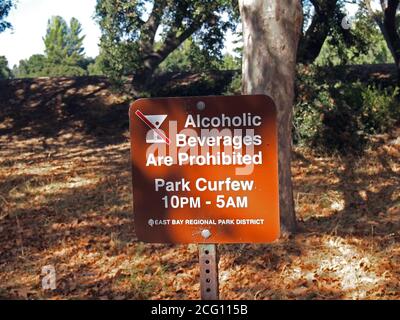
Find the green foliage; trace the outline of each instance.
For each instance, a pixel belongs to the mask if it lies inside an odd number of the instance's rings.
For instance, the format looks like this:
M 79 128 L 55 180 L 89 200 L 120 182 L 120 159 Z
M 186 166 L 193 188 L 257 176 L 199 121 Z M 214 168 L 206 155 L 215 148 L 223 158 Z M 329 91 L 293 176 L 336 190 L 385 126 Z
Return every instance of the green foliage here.
M 242 64 L 241 66 L 242 59 L 241 52 L 237 57 L 227 54 L 224 57 L 222 67 L 221 69 L 226 70 L 230 70 L 234 71 L 234 74 L 230 82 L 226 88 L 223 94 L 226 95 L 240 95 L 242 91 Z
M 87 69 L 90 64 L 94 63 L 93 59 L 84 57 L 84 51 L 83 44 L 84 36 L 81 36 L 82 30 L 81 25 L 77 19 L 72 18 L 69 25 L 66 22 L 62 17 L 56 16 L 49 19 L 46 34 L 43 40 L 45 44 L 45 55 L 37 54 L 32 56 L 26 60 L 21 60 L 18 67 L 14 69 L 15 76 L 19 78 L 29 77 L 52 76 L 80 76 L 87 75 Z
M 70 26 L 66 36 L 67 44 L 67 54 L 68 58 L 72 60 L 73 63 L 78 62 L 82 60 L 84 56 L 84 51 L 83 42 L 86 36 L 81 36 L 82 31 L 82 27 L 80 23 L 76 18 L 72 18 L 70 22 Z
M 49 19 L 47 29 L 46 35 L 43 39 L 45 46 L 45 51 L 47 59 L 50 64 L 59 64 L 63 63 L 63 59 L 67 56 L 68 46 L 67 40 L 68 34 L 68 25 L 62 17 L 56 16 Z
M 174 72 L 185 71 L 198 72 L 214 70 L 237 70 L 241 68 L 240 58 L 237 58 L 229 54 L 226 54 L 221 57 L 215 56 L 209 56 L 208 53 L 203 51 L 201 47 L 190 38 L 177 49 L 170 54 L 159 66 L 159 71 L 164 72 Z
M 366 11 L 361 7 L 354 19 L 350 37 L 346 39 L 335 31 L 326 40 L 319 56 L 314 63 L 321 66 L 326 65 L 361 64 L 392 63 L 393 59 L 382 34 Z
M 101 53 L 99 56 L 94 59 L 92 59 L 91 63 L 88 64 L 87 69 L 89 75 L 92 76 L 97 76 L 104 75 L 103 68 L 102 57 Z
M 83 76 L 87 75 L 87 71 L 78 66 L 68 65 L 63 64 L 59 65 L 53 65 L 49 66 L 42 71 L 48 76 L 51 77 L 59 77 L 63 76 L 68 77 Z
M 103 54 L 102 68 L 105 74 L 109 76 L 111 80 L 115 81 L 132 72 L 139 67 L 138 63 L 139 47 L 137 41 L 139 37 L 142 17 L 145 13 L 145 1 L 135 0 L 136 1 L 124 0 L 97 0 L 96 11 L 97 19 L 102 30 L 101 45 L 101 51 Z
M 224 95 L 240 95 L 242 90 L 242 76 L 241 72 L 236 72 L 233 77 L 230 83 L 227 87 L 224 93 Z
M 198 44 L 194 42 L 192 38 L 188 38 L 179 48 L 174 51 L 160 64 L 159 69 L 162 72 L 190 71 L 194 72 L 198 72 L 212 70 L 217 70 L 222 62 L 220 57 L 210 56 L 205 52 L 202 49 Z
M 8 66 L 8 62 L 5 56 L 0 56 L 0 79 L 8 79 L 12 77 L 12 73 Z
M 188 39 L 177 49 L 173 52 L 160 64 L 159 69 L 160 72 L 166 72 L 187 71 L 193 68 L 191 61 L 189 59 L 190 44 Z
M 40 54 L 35 54 L 30 57 L 30 58 L 26 60 L 22 60 L 19 62 L 19 66 L 14 68 L 13 72 L 15 77 L 20 78 L 31 78 L 43 76 L 45 75 L 45 71 L 44 71 L 47 65 L 47 61 L 45 56 Z
M 121 42 L 117 45 L 112 41 L 107 41 L 102 38 L 101 45 L 102 58 L 100 63 L 102 71 L 114 82 L 119 82 L 123 76 L 132 73 L 134 69 L 138 68 L 137 63 L 137 43 L 126 42 L 126 41 Z
M 205 69 L 214 67 L 214 62 L 221 61 L 224 35 L 226 30 L 234 24 L 235 19 L 222 19 L 223 12 L 232 12 L 232 2 L 237 9 L 236 1 L 227 0 L 161 0 L 156 2 L 147 0 L 97 0 L 96 12 L 98 21 L 102 31 L 101 44 L 101 50 L 104 54 L 103 65 L 103 71 L 113 80 L 120 78 L 125 75 L 139 73 L 142 69 L 147 68 L 152 72 L 162 63 L 161 71 L 167 71 L 191 68 L 198 69 L 201 65 Z M 190 38 L 191 45 L 183 42 Z M 238 20 L 238 13 L 236 9 L 235 16 Z M 175 49 L 179 51 L 174 54 Z
M 11 0 L 0 0 L 0 32 L 2 32 L 6 30 L 7 29 L 12 27 L 10 23 L 4 19 L 8 16 L 8 15 L 13 6 L 15 1 Z
M 298 88 L 299 92 L 294 113 L 294 140 L 297 144 L 310 147 L 320 151 L 329 152 L 348 152 L 361 151 L 366 142 L 366 137 L 371 134 L 382 133 L 389 131 L 400 117 L 400 111 L 397 91 L 390 88 L 382 89 L 374 85 L 366 86 L 360 82 L 350 83 L 337 81 L 325 82 L 321 78 L 327 75 L 318 76 L 319 69 L 302 69 L 300 73 L 300 82 Z
M 350 30 L 341 27 L 343 18 L 345 17 L 345 7 L 348 2 L 347 0 L 302 0 L 304 20 L 303 18 L 302 38 L 299 45 L 298 52 L 298 61 L 302 63 L 309 64 L 313 63 L 318 56 L 327 38 L 334 39 L 334 40 L 339 39 L 347 44 L 356 40 Z
M 223 58 L 220 69 L 225 70 L 240 70 L 242 66 L 241 65 L 242 57 L 240 56 L 236 57 L 228 53 L 224 55 Z
M 363 104 L 363 108 L 361 116 L 363 126 L 365 131 L 372 134 L 377 133 L 382 133 L 386 132 L 392 128 L 400 118 L 400 104 L 398 100 L 399 89 L 397 86 L 393 91 L 393 88 L 388 88 L 382 89 L 372 86 L 362 87 L 361 93 Z
M 56 16 L 51 18 L 48 22 L 47 32 L 44 38 L 46 56 L 47 60 L 47 65 L 45 69 L 47 76 L 76 76 L 85 75 L 86 71 L 79 65 L 83 63 L 84 57 L 84 51 L 83 44 L 84 36 L 80 36 L 82 29 L 81 25 L 77 19 L 72 18 L 69 26 L 63 18 L 59 16 Z

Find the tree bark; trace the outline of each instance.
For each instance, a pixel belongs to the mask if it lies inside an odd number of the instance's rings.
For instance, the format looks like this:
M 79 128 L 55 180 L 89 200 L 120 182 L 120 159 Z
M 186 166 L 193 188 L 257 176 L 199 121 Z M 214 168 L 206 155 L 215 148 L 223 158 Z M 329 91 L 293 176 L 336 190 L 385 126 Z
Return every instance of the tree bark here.
M 146 22 L 144 22 L 141 28 L 140 39 L 138 44 L 139 46 L 139 54 L 142 58 L 140 67 L 135 71 L 132 84 L 134 89 L 138 91 L 145 90 L 149 84 L 149 80 L 157 67 L 161 62 L 163 60 L 161 56 L 155 52 L 154 47 L 156 34 L 161 22 L 162 15 L 167 6 L 167 0 L 161 0 L 159 1 L 155 1 L 153 8 Z
M 303 14 L 300 0 L 239 0 L 241 14 L 243 26 L 244 50 L 243 55 L 243 94 L 267 94 L 273 98 L 278 110 L 279 161 L 280 206 L 281 223 L 284 231 L 295 232 L 296 228 L 296 222 L 293 195 L 291 167 L 292 137 L 292 122 L 294 95 L 295 73 L 298 45 L 301 33 Z

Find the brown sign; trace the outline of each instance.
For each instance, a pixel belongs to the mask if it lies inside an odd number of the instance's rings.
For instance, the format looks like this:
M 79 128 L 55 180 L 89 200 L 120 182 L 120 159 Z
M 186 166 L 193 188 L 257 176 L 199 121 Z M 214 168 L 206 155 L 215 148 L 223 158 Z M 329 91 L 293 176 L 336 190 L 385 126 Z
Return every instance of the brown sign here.
M 280 234 L 279 215 L 278 169 L 277 124 L 276 108 L 272 99 L 264 95 L 250 96 L 170 98 L 137 100 L 130 108 L 130 117 L 135 229 L 139 240 L 154 243 L 266 243 L 276 240 Z

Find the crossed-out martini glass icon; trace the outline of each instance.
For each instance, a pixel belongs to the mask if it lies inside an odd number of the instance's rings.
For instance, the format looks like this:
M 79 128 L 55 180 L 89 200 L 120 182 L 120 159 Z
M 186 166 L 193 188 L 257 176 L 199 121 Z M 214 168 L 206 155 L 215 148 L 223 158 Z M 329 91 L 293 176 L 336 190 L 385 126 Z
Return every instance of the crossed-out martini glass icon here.
M 146 143 L 152 144 L 157 143 L 166 143 L 164 139 L 154 130 L 149 130 L 146 137 Z M 167 116 L 168 115 L 147 115 L 145 116 L 158 130 L 161 127 L 162 123 L 166 120 Z
M 168 115 L 145 115 L 139 110 L 138 110 L 134 113 L 152 130 L 149 130 L 146 136 L 146 143 L 150 144 L 161 143 L 165 143 L 170 144 L 170 140 L 169 139 L 162 130 L 159 129 L 164 121 L 166 120 L 167 116 Z

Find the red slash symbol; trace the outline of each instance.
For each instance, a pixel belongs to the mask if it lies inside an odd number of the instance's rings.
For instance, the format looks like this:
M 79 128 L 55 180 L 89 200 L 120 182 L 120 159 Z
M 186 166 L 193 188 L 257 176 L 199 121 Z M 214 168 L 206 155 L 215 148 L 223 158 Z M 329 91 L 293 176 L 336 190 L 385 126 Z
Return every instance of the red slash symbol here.
M 147 119 L 145 115 L 139 110 L 138 109 L 135 113 L 139 119 L 140 119 L 152 130 L 160 137 L 161 137 L 164 142 L 169 145 L 170 145 L 170 139 L 159 129 L 151 122 Z

